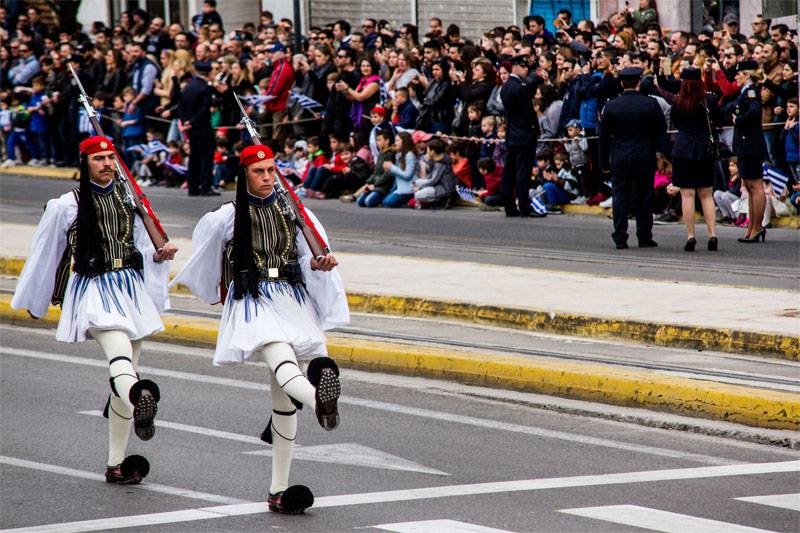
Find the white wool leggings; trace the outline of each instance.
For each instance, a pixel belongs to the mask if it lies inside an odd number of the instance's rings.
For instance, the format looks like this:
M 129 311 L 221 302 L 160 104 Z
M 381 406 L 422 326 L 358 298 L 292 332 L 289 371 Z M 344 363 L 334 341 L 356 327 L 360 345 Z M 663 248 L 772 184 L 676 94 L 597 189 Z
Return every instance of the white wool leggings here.
M 259 350 L 261 357 L 271 369 L 271 384 L 270 388 L 272 408 L 271 428 L 273 444 L 272 467 L 272 478 L 269 492 L 273 494 L 287 489 L 289 485 L 289 476 L 292 458 L 292 450 L 297 430 L 297 416 L 295 407 L 290 397 L 303 404 L 312 411 L 315 407 L 315 390 L 298 366 L 296 357 L 291 347 L 285 343 L 270 343 Z
M 102 330 L 90 329 L 89 333 L 97 341 L 109 362 L 109 370 L 117 394 L 112 393 L 110 397 L 108 417 L 109 423 L 109 449 L 107 465 L 111 467 L 119 465 L 125 457 L 132 422 L 133 408 L 129 398 L 130 389 L 138 380 L 136 369 L 142 344 L 141 340 L 131 341 L 125 332 L 113 330 Z

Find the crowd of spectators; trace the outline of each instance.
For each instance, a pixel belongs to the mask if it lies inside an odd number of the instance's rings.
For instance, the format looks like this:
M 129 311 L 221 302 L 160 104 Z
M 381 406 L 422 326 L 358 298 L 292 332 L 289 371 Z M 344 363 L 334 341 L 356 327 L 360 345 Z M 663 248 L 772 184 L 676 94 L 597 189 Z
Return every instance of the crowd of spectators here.
M 111 28 L 98 21 L 89 28 L 49 28 L 42 23 L 35 7 L 11 17 L 0 7 L 0 127 L 3 137 L 3 165 L 76 166 L 79 141 L 93 132 L 67 67 L 72 65 L 90 96 L 106 134 L 121 142 L 126 160 L 146 185 L 188 187 L 187 175 L 193 152 L 191 129 L 181 121 L 181 101 L 192 78 L 199 78 L 210 93 L 208 120 L 213 131 L 213 167 L 195 171 L 210 173 L 214 190 L 236 180 L 239 151 L 251 140 L 239 123 L 241 116 L 233 94 L 241 96 L 264 138 L 279 154 L 279 167 L 305 197 L 351 200 L 361 207 L 448 207 L 459 200 L 479 204 L 482 210 L 498 209 L 502 202 L 500 174 L 505 163 L 506 123 L 500 90 L 521 60 L 528 64 L 527 80 L 539 125 L 531 198 L 543 213 L 556 214 L 565 203 L 610 206 L 609 177 L 602 174 L 597 140 L 599 118 L 606 103 L 622 91 L 618 78 L 621 69 L 638 67 L 644 70 L 640 91 L 658 101 L 670 126 L 669 111 L 685 68 L 700 68 L 704 87 L 721 109 L 738 97 L 737 63 L 756 61 L 768 164 L 790 177 L 782 191 L 773 191 L 773 214 L 794 213 L 799 209 L 797 35 L 787 27 L 757 15 L 747 32 L 732 14 L 710 19 L 699 33 L 660 26 L 655 0 L 639 0 L 638 8 L 614 13 L 605 21 L 573 20 L 569 9 L 560 10 L 553 34 L 539 15 L 525 16 L 522 25 L 488 28 L 482 35 L 462 36 L 458 26 L 432 17 L 425 28 L 367 18 L 355 27 L 343 19 L 296 36 L 292 22 L 263 11 L 258 22 L 226 29 L 213 0 L 207 0 L 188 28 L 177 22 L 170 25 L 140 9 L 124 12 Z M 741 224 L 746 215 L 731 149 L 732 112 L 712 117 L 723 151 L 714 170 L 714 192 L 720 219 Z M 670 139 L 664 140 L 654 181 L 657 222 L 677 221 L 681 210 L 680 194 L 670 181 Z M 207 152 L 206 145 L 194 145 L 194 152 Z

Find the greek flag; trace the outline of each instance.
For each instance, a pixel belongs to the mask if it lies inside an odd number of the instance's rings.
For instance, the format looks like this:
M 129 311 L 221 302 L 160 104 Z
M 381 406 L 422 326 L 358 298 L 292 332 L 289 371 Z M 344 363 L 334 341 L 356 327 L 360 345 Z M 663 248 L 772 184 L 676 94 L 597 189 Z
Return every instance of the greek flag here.
M 764 163 L 763 168 L 764 179 L 771 183 L 775 192 L 778 196 L 782 195 L 785 190 L 790 177 L 784 174 L 778 169 L 768 164 Z
M 536 213 L 541 214 L 547 214 L 547 208 L 540 198 L 540 194 L 538 193 L 531 197 L 531 206 Z
M 315 100 L 305 95 L 295 93 L 289 94 L 289 100 L 292 104 L 296 103 L 306 110 L 310 110 L 323 107 L 323 105 Z
M 155 140 L 157 141 L 151 141 L 146 144 L 139 144 L 128 147 L 125 151 L 136 151 L 141 153 L 146 156 L 155 155 L 161 152 L 167 152 L 168 150 L 167 146 L 163 144 L 163 142 Z
M 460 199 L 469 202 L 475 202 L 476 198 L 474 192 L 470 189 L 460 185 L 456 185 L 456 191 Z
M 286 175 L 287 171 L 291 171 L 293 169 L 293 165 L 291 161 L 276 159 L 275 162 L 277 167 L 281 174 Z
M 188 169 L 186 166 L 166 161 L 162 164 L 177 174 L 182 176 L 188 174 Z
M 240 96 L 240 98 L 252 106 L 258 106 L 271 100 L 275 98 L 274 96 L 270 95 L 259 95 L 255 94 L 257 95 L 252 95 Z
M 383 79 L 381 79 L 379 87 L 380 98 L 380 102 L 382 106 L 385 102 L 391 99 L 388 89 Z

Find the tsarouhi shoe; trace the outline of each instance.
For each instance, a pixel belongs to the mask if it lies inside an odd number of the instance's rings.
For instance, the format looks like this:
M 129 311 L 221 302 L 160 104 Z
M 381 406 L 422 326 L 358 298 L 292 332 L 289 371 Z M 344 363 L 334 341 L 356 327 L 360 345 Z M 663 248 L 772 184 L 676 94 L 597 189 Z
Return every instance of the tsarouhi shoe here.
M 125 458 L 121 464 L 116 466 L 108 466 L 105 475 L 106 483 L 129 485 L 138 484 L 148 475 L 150 467 L 147 459 L 139 455 L 132 455 Z
M 270 493 L 267 502 L 270 511 L 285 514 L 303 514 L 305 510 L 313 505 L 314 501 L 314 496 L 308 487 L 301 485 L 294 485 L 289 487 L 285 491 L 281 491 L 274 494 Z
M 327 357 L 317 357 L 310 362 L 307 371 L 308 380 L 316 389 L 315 397 L 316 403 L 315 413 L 321 426 L 328 431 L 334 430 L 339 425 L 338 400 L 341 393 L 341 388 L 339 380 L 339 369 L 335 362 Z
M 154 420 L 158 410 L 157 405 L 160 399 L 160 392 L 158 386 L 153 382 L 149 380 L 140 380 L 134 384 L 130 391 L 129 399 L 134 406 L 133 416 L 134 422 L 134 433 L 142 440 L 150 440 L 154 436 L 155 430 Z

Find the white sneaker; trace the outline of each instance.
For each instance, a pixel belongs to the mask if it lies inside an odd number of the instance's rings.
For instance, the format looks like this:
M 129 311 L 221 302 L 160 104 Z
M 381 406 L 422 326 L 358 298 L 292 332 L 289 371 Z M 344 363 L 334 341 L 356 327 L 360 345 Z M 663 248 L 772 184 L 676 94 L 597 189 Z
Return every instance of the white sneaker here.
M 15 160 L 11 159 L 6 159 L 1 165 L 0 163 L 0 167 L 5 168 L 13 167 L 17 164 Z
M 600 207 L 607 208 L 612 207 L 612 203 L 613 199 L 614 198 L 610 197 L 605 200 L 599 203 L 598 206 Z
M 31 159 L 28 163 L 29 166 L 35 167 L 39 167 L 43 166 L 43 162 L 37 159 Z
M 585 204 L 588 199 L 587 197 L 583 196 L 578 196 L 570 202 L 573 205 L 581 205 Z

